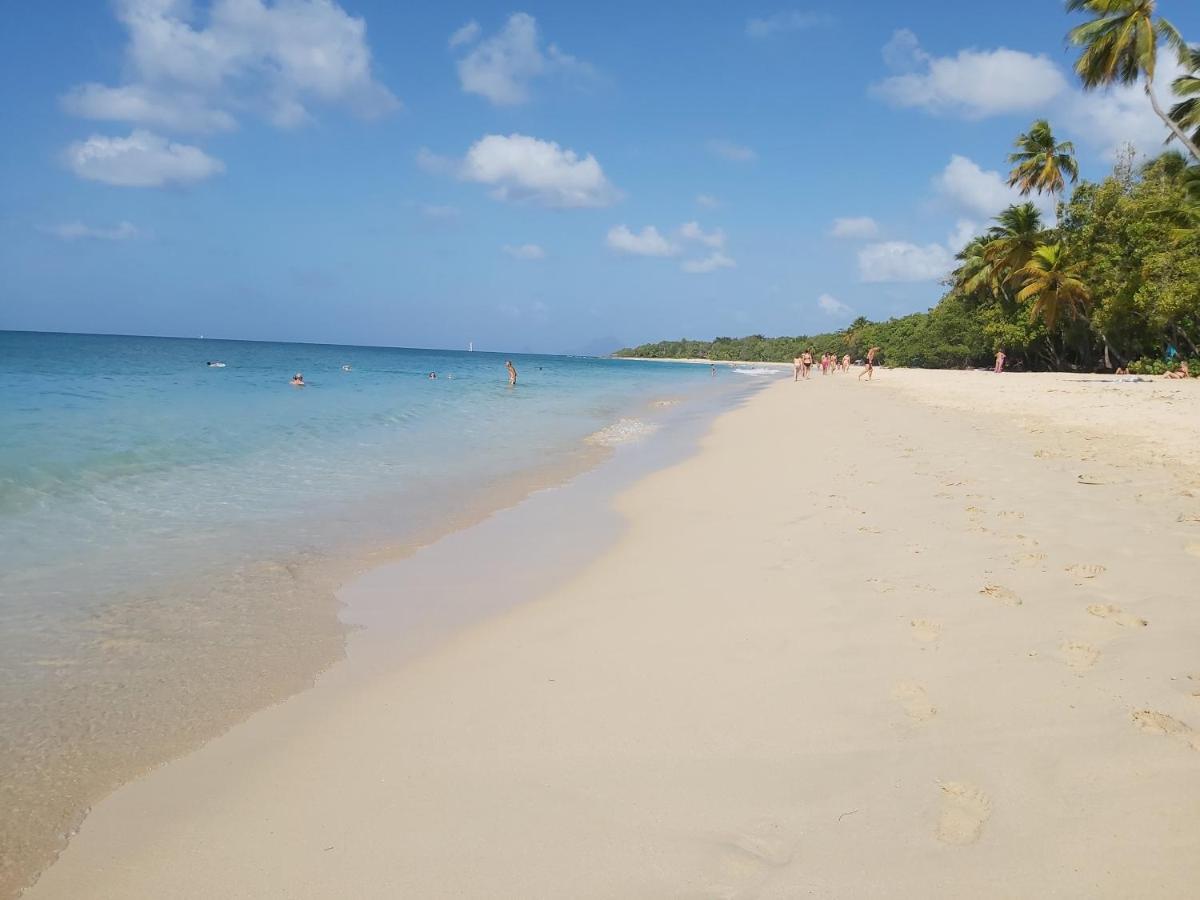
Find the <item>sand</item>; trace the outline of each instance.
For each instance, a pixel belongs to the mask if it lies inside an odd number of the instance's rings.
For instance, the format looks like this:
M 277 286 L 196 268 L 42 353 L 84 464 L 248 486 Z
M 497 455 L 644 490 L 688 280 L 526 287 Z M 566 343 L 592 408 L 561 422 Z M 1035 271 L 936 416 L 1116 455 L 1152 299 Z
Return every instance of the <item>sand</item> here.
M 1200 383 L 1117 386 L 1044 376 L 884 372 L 870 385 L 846 375 L 779 381 L 715 423 L 695 455 L 643 479 L 612 501 L 625 524 L 614 542 L 555 586 L 456 631 L 413 660 L 343 665 L 318 685 L 120 790 L 99 805 L 29 898 L 374 897 L 1192 897 L 1200 880 L 1200 548 L 1200 473 L 1189 453 L 1200 441 Z M 539 565 L 534 534 L 525 557 L 509 566 Z

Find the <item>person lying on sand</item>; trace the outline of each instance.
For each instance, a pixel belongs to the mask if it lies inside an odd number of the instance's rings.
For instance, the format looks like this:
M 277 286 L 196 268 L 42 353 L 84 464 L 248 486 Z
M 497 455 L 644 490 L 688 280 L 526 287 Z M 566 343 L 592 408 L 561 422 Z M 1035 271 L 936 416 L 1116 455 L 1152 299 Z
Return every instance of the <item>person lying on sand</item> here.
M 1179 370 L 1165 373 L 1164 377 L 1167 379 L 1186 379 L 1190 377 L 1188 362 L 1186 360 L 1181 362 Z

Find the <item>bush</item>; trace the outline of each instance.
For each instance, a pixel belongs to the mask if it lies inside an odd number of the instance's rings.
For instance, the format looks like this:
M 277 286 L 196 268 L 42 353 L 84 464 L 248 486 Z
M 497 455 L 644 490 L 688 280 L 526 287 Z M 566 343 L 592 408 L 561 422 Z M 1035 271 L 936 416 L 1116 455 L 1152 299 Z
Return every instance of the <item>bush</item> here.
M 1160 359 L 1143 358 L 1130 363 L 1128 368 L 1132 374 L 1160 376 L 1170 371 L 1175 371 L 1179 369 L 1179 360 L 1174 360 L 1168 363 Z M 1193 358 L 1188 360 L 1189 369 L 1193 377 L 1200 375 L 1200 358 Z

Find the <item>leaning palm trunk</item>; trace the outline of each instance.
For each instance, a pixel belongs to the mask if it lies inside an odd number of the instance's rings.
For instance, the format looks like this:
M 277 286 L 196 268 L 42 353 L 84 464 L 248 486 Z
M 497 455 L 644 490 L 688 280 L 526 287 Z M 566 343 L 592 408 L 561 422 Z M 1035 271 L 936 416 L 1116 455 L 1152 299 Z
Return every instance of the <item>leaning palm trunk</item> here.
M 1194 159 L 1200 162 L 1200 149 L 1174 119 L 1162 109 L 1153 91 L 1153 79 L 1147 76 L 1144 88 L 1155 113 L 1163 120 L 1174 135 L 1187 149 Z

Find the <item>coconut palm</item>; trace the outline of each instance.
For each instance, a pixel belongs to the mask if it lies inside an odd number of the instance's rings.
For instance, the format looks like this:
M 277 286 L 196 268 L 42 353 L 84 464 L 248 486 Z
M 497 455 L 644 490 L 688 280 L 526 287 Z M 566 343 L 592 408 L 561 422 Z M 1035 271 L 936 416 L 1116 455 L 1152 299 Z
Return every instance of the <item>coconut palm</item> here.
M 1083 263 L 1071 263 L 1062 243 L 1039 246 L 1018 274 L 1024 283 L 1016 298 L 1019 302 L 1030 303 L 1030 320 L 1042 317 L 1048 329 L 1052 329 L 1063 313 L 1074 319 L 1090 302 L 1092 294 L 1082 279 Z
M 1018 186 L 1022 196 L 1026 196 L 1032 192 L 1057 194 L 1064 190 L 1066 177 L 1073 183 L 1078 179 L 1078 167 L 1074 154 L 1074 145 L 1070 142 L 1056 143 L 1051 127 L 1045 119 L 1039 119 L 1032 124 L 1028 132 L 1020 134 L 1014 142 L 1016 151 L 1008 155 L 1008 163 L 1015 164 L 1010 173 L 1009 186 Z
M 1096 17 L 1070 30 L 1068 40 L 1083 49 L 1074 67 L 1086 90 L 1117 84 L 1133 84 L 1142 78 L 1145 91 L 1155 112 L 1195 158 L 1200 161 L 1200 149 L 1168 113 L 1163 111 L 1153 91 L 1159 40 L 1165 41 L 1182 59 L 1187 47 L 1177 29 L 1165 19 L 1156 15 L 1156 0 L 1066 0 L 1067 12 L 1085 12 Z
M 975 238 L 955 255 L 960 264 L 952 271 L 949 282 L 953 289 L 965 296 L 976 297 L 982 294 L 985 288 L 994 293 L 999 292 L 999 286 L 996 282 L 994 268 L 985 258 L 985 252 L 989 239 L 981 236 Z
M 987 233 L 988 244 L 982 248 L 983 260 L 990 266 L 989 277 L 999 284 L 1006 284 L 1027 264 L 1035 250 L 1044 241 L 1045 236 L 1040 213 L 1031 202 L 1009 206 L 995 220 L 998 224 L 990 228 Z
M 1188 49 L 1182 57 L 1187 72 L 1172 82 L 1173 91 L 1178 96 L 1186 98 L 1173 106 L 1170 112 L 1171 118 L 1183 129 L 1191 132 L 1191 141 L 1200 146 L 1200 49 Z

